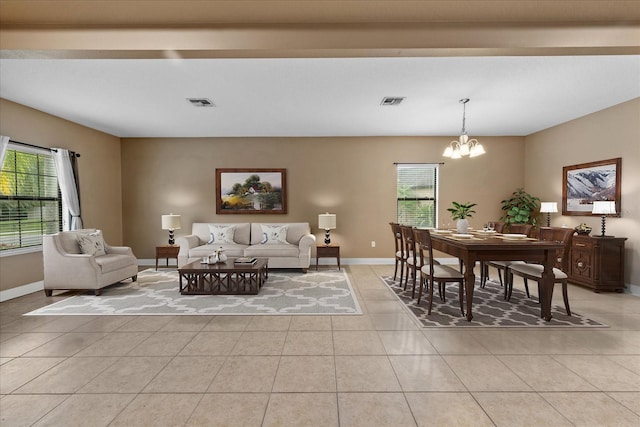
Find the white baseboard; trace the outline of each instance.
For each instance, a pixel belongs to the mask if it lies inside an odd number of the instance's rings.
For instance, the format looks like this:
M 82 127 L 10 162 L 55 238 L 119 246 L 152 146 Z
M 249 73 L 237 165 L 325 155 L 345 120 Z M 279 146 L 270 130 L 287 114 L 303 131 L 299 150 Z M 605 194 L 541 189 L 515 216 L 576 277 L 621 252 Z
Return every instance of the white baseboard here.
M 346 265 L 392 265 L 396 262 L 394 258 L 341 258 L 341 264 Z M 458 258 L 445 257 L 436 259 L 442 264 L 458 264 Z M 155 259 L 138 259 L 138 266 L 155 266 Z M 335 258 L 321 258 L 319 261 L 319 265 L 331 265 L 336 263 Z M 316 259 L 311 257 L 311 265 L 315 265 Z M 164 266 L 165 262 L 159 262 L 159 267 Z M 171 266 L 176 264 L 170 264 Z
M 0 302 L 2 302 L 16 298 L 36 292 L 44 290 L 44 281 L 39 281 L 28 284 L 5 290 L 0 292 Z

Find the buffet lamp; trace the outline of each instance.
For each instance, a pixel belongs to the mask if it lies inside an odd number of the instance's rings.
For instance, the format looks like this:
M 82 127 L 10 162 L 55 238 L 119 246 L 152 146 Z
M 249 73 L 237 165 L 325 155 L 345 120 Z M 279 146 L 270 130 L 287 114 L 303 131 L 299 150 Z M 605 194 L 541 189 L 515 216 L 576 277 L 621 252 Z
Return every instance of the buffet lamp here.
M 319 214 L 318 219 L 318 227 L 325 230 L 325 236 L 324 243 L 327 247 L 331 243 L 330 238 L 330 230 L 335 229 L 336 227 L 336 214 L 324 213 L 326 214 Z
M 601 227 L 601 235 L 596 237 L 610 237 L 605 235 L 605 219 L 607 215 L 617 214 L 616 213 L 615 201 L 594 201 L 592 213 L 601 215 L 602 220 Z
M 558 211 L 557 206 L 557 202 L 541 202 L 540 212 L 542 213 L 546 213 L 547 215 L 547 222 L 546 226 L 550 228 L 550 214 L 553 213 L 557 213 Z
M 162 215 L 162 230 L 169 230 L 169 240 L 168 242 L 170 246 L 175 244 L 174 234 L 174 230 L 181 228 L 181 224 L 180 215 L 176 215 L 172 214 L 166 215 Z

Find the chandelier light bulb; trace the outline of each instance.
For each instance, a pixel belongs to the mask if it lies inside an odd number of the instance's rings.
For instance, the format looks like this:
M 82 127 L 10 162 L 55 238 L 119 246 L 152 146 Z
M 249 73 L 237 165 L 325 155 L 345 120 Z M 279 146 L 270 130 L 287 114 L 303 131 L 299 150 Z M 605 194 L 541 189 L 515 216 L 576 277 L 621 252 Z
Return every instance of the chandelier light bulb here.
M 470 154 L 470 149 L 468 144 L 466 143 L 462 144 L 461 143 L 459 151 L 462 156 L 466 156 Z
M 483 154 L 486 152 L 482 144 L 478 143 L 471 148 L 470 153 L 470 157 L 476 157 Z

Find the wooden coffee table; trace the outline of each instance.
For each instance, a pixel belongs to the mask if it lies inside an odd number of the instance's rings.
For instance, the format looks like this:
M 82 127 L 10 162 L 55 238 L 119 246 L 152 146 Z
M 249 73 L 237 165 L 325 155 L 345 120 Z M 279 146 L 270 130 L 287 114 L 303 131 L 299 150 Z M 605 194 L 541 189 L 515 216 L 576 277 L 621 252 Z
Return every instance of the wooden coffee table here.
M 206 264 L 196 261 L 188 264 L 178 269 L 179 275 L 179 288 L 181 295 L 224 295 L 257 294 L 268 277 L 268 258 L 258 258 L 254 264 L 243 264 L 235 263 L 233 258 L 229 258 L 226 262 L 211 264 Z

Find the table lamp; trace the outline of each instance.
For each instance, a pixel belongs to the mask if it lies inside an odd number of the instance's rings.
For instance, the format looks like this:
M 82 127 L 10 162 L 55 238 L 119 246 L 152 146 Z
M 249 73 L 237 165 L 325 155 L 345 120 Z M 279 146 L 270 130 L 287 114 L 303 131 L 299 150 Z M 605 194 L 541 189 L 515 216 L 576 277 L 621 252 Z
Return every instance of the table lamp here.
M 594 201 L 592 213 L 595 214 L 600 214 L 602 218 L 602 222 L 601 229 L 602 234 L 596 237 L 609 237 L 605 235 L 605 218 L 607 215 L 616 214 L 616 209 L 614 201 Z
M 546 226 L 550 228 L 550 213 L 557 213 L 558 211 L 557 206 L 557 202 L 541 202 L 540 212 L 542 213 L 546 213 L 547 215 L 547 222 Z
M 336 214 L 324 213 L 326 214 L 319 214 L 318 219 L 318 227 L 325 230 L 325 236 L 324 243 L 327 247 L 331 243 L 330 238 L 330 230 L 336 228 Z
M 172 214 L 166 215 L 162 215 L 162 230 L 169 230 L 169 242 L 168 240 L 169 245 L 175 245 L 174 234 L 174 230 L 182 228 L 181 227 L 180 215 L 176 215 Z

